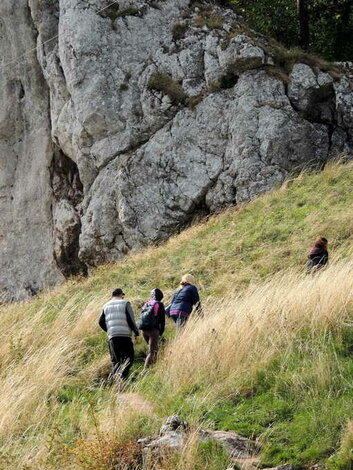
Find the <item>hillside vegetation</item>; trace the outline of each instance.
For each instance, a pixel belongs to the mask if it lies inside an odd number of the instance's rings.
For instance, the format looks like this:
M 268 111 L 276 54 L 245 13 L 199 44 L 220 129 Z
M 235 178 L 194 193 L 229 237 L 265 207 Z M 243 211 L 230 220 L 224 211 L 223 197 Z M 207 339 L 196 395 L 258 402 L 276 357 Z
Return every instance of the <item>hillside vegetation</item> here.
M 163 245 L 129 256 L 124 262 L 99 268 L 87 279 L 75 279 L 30 301 L 1 307 L 0 354 L 0 468 L 10 470 L 68 469 L 105 470 L 134 468 L 135 438 L 155 433 L 166 416 L 178 413 L 196 429 L 200 426 L 234 431 L 258 440 L 262 447 L 261 466 L 290 462 L 297 468 L 308 468 L 317 463 L 323 468 L 340 470 L 352 468 L 353 420 L 353 263 L 351 259 L 353 245 L 352 208 L 353 164 L 329 164 L 322 173 L 302 174 L 275 191 L 241 207 L 232 208 L 186 230 Z M 138 375 L 145 348 L 142 342 L 137 348 L 137 362 L 126 390 L 119 394 L 106 379 L 110 368 L 105 335 L 96 324 L 101 308 L 115 286 L 123 286 L 136 311 L 147 298 L 151 288 L 160 287 L 168 299 L 183 272 L 195 274 L 204 303 L 205 317 L 192 319 L 182 334 L 173 339 L 173 325 L 169 326 L 158 365 L 142 378 Z M 202 446 L 190 437 L 182 455 L 169 455 L 154 468 L 226 470 L 226 458 L 217 446 Z M 329 238 L 332 261 L 329 268 L 314 277 L 304 275 L 305 257 L 311 242 L 318 234 Z

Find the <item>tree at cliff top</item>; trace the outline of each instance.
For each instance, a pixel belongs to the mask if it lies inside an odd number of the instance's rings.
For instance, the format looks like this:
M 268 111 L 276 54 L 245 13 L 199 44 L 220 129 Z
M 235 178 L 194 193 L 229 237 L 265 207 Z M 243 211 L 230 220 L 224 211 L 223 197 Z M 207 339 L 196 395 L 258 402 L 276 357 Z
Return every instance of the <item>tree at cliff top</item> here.
M 273 37 L 288 46 L 302 46 L 322 55 L 331 60 L 353 60 L 353 44 L 351 40 L 353 32 L 353 0 L 348 0 L 230 0 L 237 12 L 241 14 L 253 28 Z

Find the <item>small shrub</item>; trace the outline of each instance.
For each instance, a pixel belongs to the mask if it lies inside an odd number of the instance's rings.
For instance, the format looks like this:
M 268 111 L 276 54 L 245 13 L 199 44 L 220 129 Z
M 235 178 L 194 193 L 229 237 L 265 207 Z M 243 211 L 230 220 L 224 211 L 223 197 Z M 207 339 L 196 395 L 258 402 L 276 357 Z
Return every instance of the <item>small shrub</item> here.
M 67 449 L 68 456 L 72 456 L 75 464 L 79 468 L 83 470 L 136 470 L 141 468 L 141 451 L 140 447 L 135 441 L 131 440 L 123 443 L 116 439 L 108 439 L 100 436 L 92 440 L 84 440 L 76 441 L 73 446 Z
M 187 104 L 190 109 L 193 109 L 203 100 L 204 94 L 205 93 L 201 93 L 195 96 L 192 96 L 187 99 Z
M 196 16 L 195 20 L 194 25 L 199 28 L 206 26 L 211 29 L 218 29 L 222 27 L 223 25 L 223 19 L 221 16 L 204 14 L 205 15 L 200 15 Z
M 121 92 L 122 91 L 127 91 L 129 87 L 128 86 L 126 83 L 122 83 L 119 88 Z
M 302 63 L 312 67 L 317 68 L 332 75 L 333 78 L 340 78 L 342 74 L 338 67 L 333 64 L 322 59 L 312 54 L 307 53 L 298 48 L 287 49 L 276 43 L 270 45 L 269 52 L 273 57 L 276 65 L 283 69 L 285 73 L 290 73 L 293 67 L 297 63 Z
M 151 76 L 148 83 L 148 88 L 156 90 L 161 92 L 167 95 L 171 100 L 173 104 L 186 104 L 188 97 L 178 82 L 174 80 L 169 76 L 161 73 L 156 73 Z
M 213 15 L 206 19 L 206 26 L 210 28 L 211 29 L 218 29 L 222 28 L 223 24 L 223 19 L 221 16 L 215 15 Z
M 177 23 L 173 26 L 172 31 L 172 35 L 174 40 L 179 40 L 184 38 L 188 27 L 187 25 L 181 23 Z
M 196 17 L 194 23 L 195 27 L 201 28 L 206 25 L 205 18 L 203 16 L 199 15 L 197 16 Z

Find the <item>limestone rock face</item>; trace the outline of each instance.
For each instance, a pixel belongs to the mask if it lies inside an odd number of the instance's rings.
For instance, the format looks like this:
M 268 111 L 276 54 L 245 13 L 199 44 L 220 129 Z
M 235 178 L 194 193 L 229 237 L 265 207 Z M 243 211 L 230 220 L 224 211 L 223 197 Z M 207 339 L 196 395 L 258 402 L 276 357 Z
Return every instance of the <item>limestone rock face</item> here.
M 352 153 L 353 110 L 353 88 L 349 75 L 334 79 L 327 73 L 301 63 L 295 64 L 286 84 L 270 67 L 276 62 L 266 40 L 237 32 L 238 19 L 233 12 L 207 3 L 201 8 L 188 0 L 109 0 L 18 0 L 15 8 L 11 0 L 2 0 L 0 7 L 0 49 L 2 58 L 0 81 L 0 243 L 1 251 L 0 290 L 6 299 L 21 298 L 73 274 L 83 274 L 91 267 L 103 262 L 118 260 L 130 251 L 167 238 L 193 219 L 232 204 L 248 200 L 282 182 L 290 172 L 312 165 L 322 165 L 331 157 Z
M 27 297 L 47 285 L 62 280 L 63 276 L 54 259 L 53 246 L 52 211 L 52 196 L 50 167 L 53 154 L 49 114 L 49 89 L 36 56 L 35 50 L 28 54 L 25 61 L 17 63 L 13 62 L 13 58 L 36 47 L 36 33 L 27 1 L 19 0 L 15 3 L 11 0 L 3 0 L 0 4 L 0 56 L 2 60 L 0 78 L 0 266 L 0 295 L 5 299 Z

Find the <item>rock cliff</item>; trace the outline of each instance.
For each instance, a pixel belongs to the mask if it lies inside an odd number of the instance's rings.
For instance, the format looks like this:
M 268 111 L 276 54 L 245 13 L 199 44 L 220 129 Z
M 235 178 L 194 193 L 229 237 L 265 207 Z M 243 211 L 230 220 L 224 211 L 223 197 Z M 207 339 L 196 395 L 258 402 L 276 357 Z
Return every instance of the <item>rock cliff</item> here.
M 72 274 L 79 274 L 100 263 L 117 260 L 131 250 L 165 239 L 195 218 L 249 199 L 283 181 L 291 171 L 312 165 L 321 165 L 330 158 L 353 151 L 353 86 L 349 75 L 329 71 L 309 61 L 292 60 L 291 68 L 266 39 L 246 29 L 232 11 L 204 2 L 198 3 L 188 0 L 55 0 L 2 0 L 0 7 L 0 49 L 2 58 L 0 80 L 0 250 L 0 289 L 5 300 L 23 298 Z

